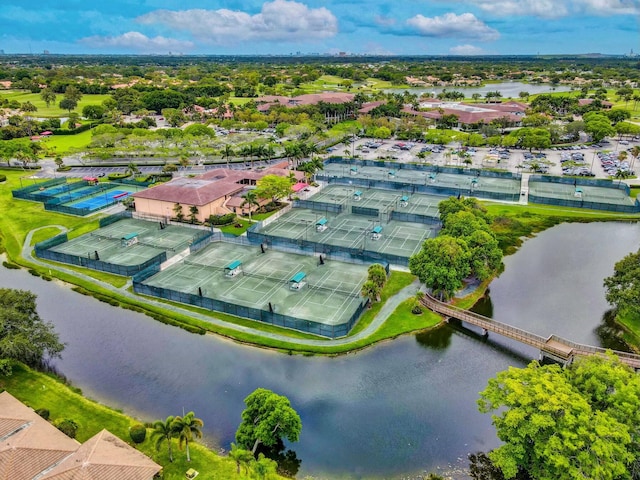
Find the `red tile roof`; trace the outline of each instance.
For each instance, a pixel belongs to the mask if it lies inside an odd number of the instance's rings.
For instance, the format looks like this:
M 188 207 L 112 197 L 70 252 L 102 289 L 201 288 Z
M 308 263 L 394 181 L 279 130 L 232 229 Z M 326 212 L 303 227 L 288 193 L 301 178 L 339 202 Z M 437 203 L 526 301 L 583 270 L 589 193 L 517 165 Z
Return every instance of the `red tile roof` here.
M 150 480 L 162 469 L 159 465 L 106 430 L 103 430 L 88 440 L 74 453 L 44 475 L 38 480 L 92 480 L 96 479 L 107 480 Z
M 49 468 L 62 460 L 78 449 L 80 444 L 67 436 L 7 392 L 1 392 L 0 397 L 0 430 L 2 434 L 0 438 L 0 479 L 23 480 L 30 480 L 43 471 Z

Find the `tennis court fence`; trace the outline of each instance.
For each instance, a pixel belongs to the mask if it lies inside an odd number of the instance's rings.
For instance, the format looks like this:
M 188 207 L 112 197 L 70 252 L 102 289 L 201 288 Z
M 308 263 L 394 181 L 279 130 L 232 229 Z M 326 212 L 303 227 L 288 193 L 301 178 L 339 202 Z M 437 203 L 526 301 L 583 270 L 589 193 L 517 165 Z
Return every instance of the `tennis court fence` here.
M 295 240 L 291 243 L 284 242 L 280 243 L 276 242 L 267 243 L 263 236 L 256 234 L 252 235 L 252 238 L 217 232 L 210 236 L 202 239 L 199 243 L 191 245 L 191 254 L 196 253 L 211 243 L 218 242 L 230 243 L 259 249 L 262 244 L 262 248 L 271 248 L 279 252 L 314 256 L 320 254 L 327 260 L 341 261 L 342 262 L 363 265 L 369 265 L 373 263 L 382 264 L 388 275 L 390 270 L 389 262 L 379 256 L 371 257 L 364 254 L 353 254 L 335 249 L 331 245 L 317 244 L 314 242 L 304 242 L 304 246 L 303 250 Z
M 623 213 L 635 213 L 640 212 L 640 198 L 637 197 L 634 204 L 624 204 L 612 202 L 603 202 L 593 201 L 588 194 L 584 197 L 580 198 L 560 198 L 567 193 L 558 192 L 557 196 L 548 196 L 536 195 L 530 191 L 528 198 L 529 202 L 534 203 L 561 206 L 576 208 L 582 208 Z M 621 190 L 628 196 L 630 192 L 630 187 L 620 182 L 616 183 L 608 180 L 598 179 L 556 177 L 541 175 L 532 175 L 529 180 L 529 185 L 536 183 L 559 184 L 565 185 L 598 187 L 610 189 Z
M 269 310 L 267 306 L 263 309 L 244 306 L 208 297 L 147 284 L 143 282 L 160 271 L 159 265 L 150 265 L 148 268 L 133 276 L 133 283 L 134 293 L 151 296 L 198 307 L 258 321 L 268 324 L 314 334 L 330 338 L 339 338 L 347 335 L 367 307 L 369 301 L 364 297 L 357 308 L 347 321 L 341 324 L 333 325 L 328 325 L 313 321 L 282 314 Z
M 443 196 L 447 197 L 460 195 L 472 197 L 486 198 L 495 200 L 514 201 L 518 201 L 519 197 L 519 190 L 511 192 L 498 192 L 484 189 L 481 187 L 470 188 L 470 182 L 465 181 L 465 185 L 455 186 L 437 185 L 429 183 L 422 184 L 391 181 L 387 180 L 378 180 L 370 178 L 337 177 L 324 174 L 317 174 L 318 180 L 324 181 L 330 184 L 340 185 L 359 186 L 365 188 L 371 188 L 395 191 L 408 191 L 410 194 L 419 193 Z
M 391 213 L 390 219 L 399 221 L 403 222 L 418 223 L 430 225 L 440 225 L 440 220 L 439 216 L 433 216 L 425 215 L 414 213 L 403 212 L 394 210 Z
M 636 213 L 640 212 L 640 202 L 637 198 L 634 205 L 625 205 L 614 203 L 595 202 L 577 198 L 573 199 L 564 199 L 556 197 L 537 196 L 530 193 L 528 197 L 529 202 L 533 203 L 560 206 L 608 211 L 622 213 Z
M 42 202 L 42 198 L 46 195 L 46 189 L 67 183 L 67 178 L 59 178 L 38 183 L 14 190 L 12 190 L 12 194 L 13 198 L 35 201 Z M 77 183 L 79 184 L 79 188 L 88 184 L 86 181 L 80 181 L 78 182 L 73 182 L 68 184 L 70 188 Z
M 131 276 L 144 270 L 153 265 L 159 265 L 167 260 L 166 252 L 162 252 L 150 259 L 138 265 L 123 265 L 115 264 L 101 260 L 97 260 L 91 255 L 77 255 L 61 252 L 51 250 L 52 248 L 68 241 L 67 233 L 65 233 L 36 244 L 35 249 L 36 256 L 40 258 L 102 271 L 124 276 Z
M 343 205 L 341 204 L 325 202 L 309 200 L 297 200 L 293 202 L 293 208 L 304 208 L 327 213 L 333 213 L 338 214 L 342 213 L 343 209 Z
M 507 171 L 494 171 L 464 167 L 454 167 L 432 166 L 423 165 L 412 163 L 402 163 L 379 160 L 365 160 L 345 159 L 341 157 L 329 157 L 324 164 L 335 164 L 349 166 L 362 166 L 382 168 L 390 170 L 404 170 L 425 172 L 457 174 L 509 179 L 514 178 L 519 178 L 519 174 L 515 174 Z
M 348 247 L 340 245 L 332 245 L 304 239 L 294 239 L 261 233 L 255 224 L 247 232 L 247 238 L 250 243 L 256 245 L 264 244 L 268 247 L 283 251 L 288 251 L 311 255 L 318 254 L 326 255 L 328 258 L 332 258 L 350 263 L 369 264 L 373 263 L 390 264 L 394 264 L 404 266 L 408 266 L 409 257 L 358 248 Z

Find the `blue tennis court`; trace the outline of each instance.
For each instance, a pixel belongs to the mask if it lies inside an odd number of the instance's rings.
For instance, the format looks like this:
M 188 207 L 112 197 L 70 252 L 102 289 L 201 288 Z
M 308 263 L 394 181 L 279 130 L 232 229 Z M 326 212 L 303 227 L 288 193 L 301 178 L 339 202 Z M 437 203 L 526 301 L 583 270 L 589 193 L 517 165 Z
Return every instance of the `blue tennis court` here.
M 131 192 L 120 190 L 112 190 L 104 193 L 92 198 L 81 200 L 77 202 L 69 203 L 68 206 L 78 208 L 85 208 L 91 210 L 96 210 L 106 205 L 112 204 L 117 201 L 122 200 L 131 194 Z

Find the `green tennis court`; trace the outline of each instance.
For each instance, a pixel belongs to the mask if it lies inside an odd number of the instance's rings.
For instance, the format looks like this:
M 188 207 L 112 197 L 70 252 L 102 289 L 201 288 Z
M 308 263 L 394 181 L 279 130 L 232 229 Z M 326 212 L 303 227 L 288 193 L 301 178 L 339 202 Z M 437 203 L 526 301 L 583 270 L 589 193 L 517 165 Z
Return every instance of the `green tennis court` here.
M 419 169 L 415 170 L 405 169 L 397 169 L 373 166 L 357 166 L 354 175 L 349 165 L 338 163 L 332 163 L 325 165 L 322 176 L 348 178 L 403 183 L 409 185 L 418 185 L 446 187 L 452 189 L 457 189 L 466 194 L 483 191 L 487 192 L 509 194 L 518 193 L 520 189 L 520 179 L 498 178 L 481 175 L 483 171 L 477 171 L 478 175 L 437 172 L 430 169 Z
M 419 251 L 424 240 L 436 235 L 437 230 L 436 226 L 419 223 L 403 222 L 391 219 L 386 216 L 381 222 L 380 215 L 370 216 L 345 213 L 340 214 L 322 213 L 309 209 L 295 208 L 272 223 L 259 229 L 259 233 L 263 235 L 315 242 L 332 246 L 352 248 L 399 256 L 407 258 Z M 315 226 L 322 217 L 326 219 L 326 229 L 320 230 Z M 373 231 L 378 225 L 383 229 L 376 239 Z
M 260 246 L 247 246 L 216 241 L 201 251 L 145 280 L 143 284 L 206 297 L 259 310 L 271 310 L 276 313 L 329 325 L 338 325 L 347 322 L 358 309 L 364 300 L 360 293 L 362 286 L 367 277 L 367 265 L 354 265 L 331 260 L 320 262 L 319 257 L 293 254 L 267 249 L 263 252 Z M 234 275 L 229 274 L 229 266 L 235 267 L 240 271 Z M 292 282 L 293 277 L 297 280 L 303 277 L 303 282 Z M 297 283 L 300 288 L 294 289 L 291 283 Z
M 167 251 L 167 258 L 188 248 L 196 232 L 191 228 L 174 225 L 168 225 L 164 229 L 160 229 L 159 223 L 137 219 L 127 218 L 59 245 L 51 248 L 53 251 L 100 260 L 117 265 L 139 265 L 156 256 L 163 251 Z M 123 246 L 123 238 L 136 233 L 137 243 L 127 246 Z
M 379 210 L 393 210 L 430 216 L 438 217 L 438 204 L 443 200 L 443 196 L 415 193 L 411 193 L 411 189 L 393 191 L 380 189 L 338 185 L 333 184 L 326 187 L 321 191 L 307 200 L 311 202 L 341 203 L 348 213 L 352 206 L 371 208 Z
M 625 190 L 587 185 L 579 185 L 545 182 L 529 181 L 529 194 L 542 197 L 551 198 L 556 198 L 564 200 L 574 200 L 616 205 L 634 205 L 635 201 L 626 194 Z

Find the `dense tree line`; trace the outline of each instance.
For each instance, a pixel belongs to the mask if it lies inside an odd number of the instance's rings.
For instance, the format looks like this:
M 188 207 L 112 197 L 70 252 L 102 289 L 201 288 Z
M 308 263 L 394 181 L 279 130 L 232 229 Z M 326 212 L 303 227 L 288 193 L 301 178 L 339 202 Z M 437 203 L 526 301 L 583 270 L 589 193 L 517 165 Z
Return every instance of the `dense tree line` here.
M 440 218 L 443 226 L 441 231 L 437 237 L 428 239 L 423 244 L 421 250 L 409 259 L 409 270 L 436 295 L 448 299 L 458 290 L 463 287 L 465 279 L 472 277 L 485 281 L 501 268 L 502 253 L 495 235 L 491 230 L 490 224 L 491 220 L 486 211 L 474 198 L 461 198 L 452 197 L 439 203 Z
M 612 355 L 606 358 L 594 357 L 578 359 L 565 369 L 556 364 L 543 366 L 534 361 L 525 368 L 510 368 L 497 374 L 480 394 L 479 407 L 481 412 L 495 412 L 492 418 L 498 436 L 504 444 L 488 454 L 489 463 L 481 456 L 472 458 L 472 470 L 476 479 L 563 480 L 588 479 L 611 480 L 640 478 L 640 376 Z
M 42 320 L 37 312 L 36 295 L 28 291 L 9 289 L 2 288 L 0 292 L 0 374 L 6 375 L 11 373 L 11 361 L 19 361 L 31 366 L 38 367 L 50 357 L 59 356 L 64 347 L 54 330 L 53 325 Z

